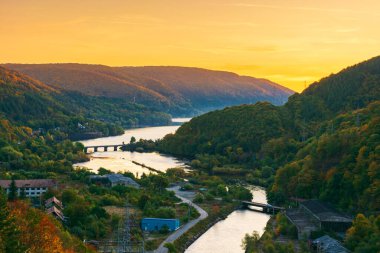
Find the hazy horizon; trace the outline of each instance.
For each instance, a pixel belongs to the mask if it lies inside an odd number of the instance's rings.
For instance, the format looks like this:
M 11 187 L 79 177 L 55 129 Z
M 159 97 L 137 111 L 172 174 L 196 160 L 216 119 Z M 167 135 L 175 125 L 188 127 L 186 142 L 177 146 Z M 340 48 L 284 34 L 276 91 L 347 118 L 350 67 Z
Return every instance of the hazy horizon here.
M 2 1 L 0 12 L 1 31 L 4 36 L 0 43 L 0 54 L 4 63 L 69 63 L 96 64 L 111 66 L 173 66 L 194 67 L 233 72 L 238 74 L 268 79 L 298 92 L 304 90 L 305 84 L 309 84 L 344 68 L 380 54 L 378 43 L 380 39 L 380 31 L 377 26 L 380 22 L 380 3 L 372 0 L 341 2 L 337 0 L 327 2 L 317 1 L 310 2 L 300 1 L 239 1 L 225 0 L 181 2 L 169 0 L 161 1 L 141 1 L 137 2 L 116 0 L 106 1 L 51 1 L 43 0 L 36 2 L 17 0 L 13 1 Z

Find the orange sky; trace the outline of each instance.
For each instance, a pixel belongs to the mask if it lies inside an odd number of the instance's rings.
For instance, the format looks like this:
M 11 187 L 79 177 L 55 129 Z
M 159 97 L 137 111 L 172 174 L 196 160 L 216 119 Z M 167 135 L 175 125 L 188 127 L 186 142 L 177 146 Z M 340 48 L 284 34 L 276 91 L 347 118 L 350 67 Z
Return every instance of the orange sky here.
M 277 0 L 250 0 L 134 0 L 0 0 L 0 62 L 25 63 L 73 62 L 86 63 L 96 63 L 114 66 L 127 65 L 169 65 L 192 66 L 231 71 L 241 74 L 267 78 L 300 92 L 304 87 L 304 83 L 310 83 L 345 67 L 380 54 L 380 0 Z

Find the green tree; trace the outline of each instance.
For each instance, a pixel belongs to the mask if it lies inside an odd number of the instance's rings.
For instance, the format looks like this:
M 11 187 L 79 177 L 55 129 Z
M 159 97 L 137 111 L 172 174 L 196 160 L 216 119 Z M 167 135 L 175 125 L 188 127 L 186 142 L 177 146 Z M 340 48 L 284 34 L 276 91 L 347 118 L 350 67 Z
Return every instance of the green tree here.
M 11 201 L 13 201 L 17 199 L 18 197 L 18 187 L 17 189 L 15 181 L 16 180 L 12 179 L 9 189 L 8 199 Z

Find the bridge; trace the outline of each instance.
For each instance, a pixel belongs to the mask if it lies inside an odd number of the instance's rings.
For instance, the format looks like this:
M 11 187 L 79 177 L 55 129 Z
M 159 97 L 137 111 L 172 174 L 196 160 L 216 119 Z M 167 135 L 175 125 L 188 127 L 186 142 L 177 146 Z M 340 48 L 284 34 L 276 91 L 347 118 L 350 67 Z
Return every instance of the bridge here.
M 286 208 L 271 205 L 269 204 L 254 202 L 246 201 L 242 201 L 242 207 L 245 208 L 249 209 L 250 206 L 261 208 L 262 208 L 262 210 L 258 209 L 251 209 L 249 210 L 257 211 L 265 213 L 275 213 L 286 210 L 284 209 Z
M 89 149 L 91 149 L 94 151 L 92 152 L 97 152 L 101 149 L 105 152 L 110 150 L 111 151 L 117 151 L 121 148 L 127 146 L 124 144 L 113 145 L 115 144 L 111 145 L 102 145 L 86 146 L 84 147 L 84 151 L 85 153 L 89 153 Z

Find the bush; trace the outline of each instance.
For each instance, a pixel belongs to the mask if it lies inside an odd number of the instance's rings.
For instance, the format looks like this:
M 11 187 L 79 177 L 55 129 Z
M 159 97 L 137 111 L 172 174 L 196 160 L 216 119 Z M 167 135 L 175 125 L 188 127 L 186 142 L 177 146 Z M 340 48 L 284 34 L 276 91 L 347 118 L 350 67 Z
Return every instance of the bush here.
M 174 244 L 170 243 L 166 243 L 164 246 L 168 249 L 169 253 L 177 253 L 178 252 L 175 247 Z
M 203 203 L 204 199 L 204 196 L 201 194 L 199 193 L 195 196 L 194 201 L 196 203 Z
M 164 234 L 168 234 L 170 232 L 169 228 L 166 224 L 160 228 L 159 233 Z

